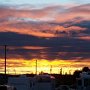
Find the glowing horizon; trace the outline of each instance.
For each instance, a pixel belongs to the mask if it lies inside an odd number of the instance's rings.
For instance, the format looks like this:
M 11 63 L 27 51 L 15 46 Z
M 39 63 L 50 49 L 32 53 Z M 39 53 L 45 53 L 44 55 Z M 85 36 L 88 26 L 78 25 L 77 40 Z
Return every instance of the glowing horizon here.
M 70 61 L 58 60 L 60 61 L 56 60 L 50 61 L 46 60 L 42 59 L 44 60 L 37 60 L 38 61 L 37 64 L 37 73 L 39 74 L 41 72 L 47 73 L 51 74 L 49 73 L 54 74 L 60 74 L 60 69 L 62 69 L 62 74 L 67 74 L 65 73 L 69 74 L 73 74 L 75 71 L 76 70 L 82 70 L 82 69 L 87 63 L 87 67 L 89 67 L 90 63 L 86 61 L 87 62 L 81 62 L 83 63 L 80 62 Z M 33 74 L 31 73 L 35 74 L 36 73 L 36 59 L 30 60 L 21 60 L 23 59 L 15 60 L 17 59 L 14 60 L 13 58 L 13 62 L 11 59 L 7 59 L 7 74 Z M 0 73 L 4 73 L 4 60 L 3 59 L 1 60 L 2 64 L 2 68 L 0 68 L 1 72 Z

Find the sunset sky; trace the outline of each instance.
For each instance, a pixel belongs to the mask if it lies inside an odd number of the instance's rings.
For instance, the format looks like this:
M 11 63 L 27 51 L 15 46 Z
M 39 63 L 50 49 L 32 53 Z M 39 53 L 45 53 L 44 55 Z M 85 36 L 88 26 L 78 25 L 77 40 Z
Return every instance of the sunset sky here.
M 12 74 L 35 73 L 35 63 L 37 59 L 38 69 L 38 73 L 42 71 L 45 72 L 50 73 L 50 69 L 52 74 L 53 73 L 60 73 L 60 69 L 62 68 L 63 74 L 68 73 L 72 73 L 76 70 L 78 69 L 79 70 L 86 66 L 90 67 L 90 0 L 0 0 L 0 73 L 4 73 L 4 45 L 7 45 L 7 73 Z

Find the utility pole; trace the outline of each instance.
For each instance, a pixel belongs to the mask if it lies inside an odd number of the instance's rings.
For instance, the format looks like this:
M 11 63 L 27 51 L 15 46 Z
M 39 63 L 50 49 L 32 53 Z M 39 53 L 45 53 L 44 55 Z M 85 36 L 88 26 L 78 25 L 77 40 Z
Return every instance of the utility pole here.
M 6 57 L 7 59 L 6 52 L 7 46 L 5 44 L 5 76 L 6 74 L 6 66 L 7 68 L 6 63 Z
M 52 74 L 52 66 L 51 64 L 50 70 L 50 74 Z
M 36 60 L 36 76 L 37 74 L 37 58 Z

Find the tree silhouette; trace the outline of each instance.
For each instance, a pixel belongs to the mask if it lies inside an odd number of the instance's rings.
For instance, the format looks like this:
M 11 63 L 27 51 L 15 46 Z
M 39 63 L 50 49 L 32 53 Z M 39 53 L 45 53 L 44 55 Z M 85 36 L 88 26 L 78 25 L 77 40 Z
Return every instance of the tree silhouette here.
M 74 75 L 75 78 L 79 78 L 80 77 L 80 73 L 83 71 L 77 70 L 76 70 L 73 75 Z
M 86 72 L 90 71 L 89 67 L 85 67 L 81 70 L 84 72 Z

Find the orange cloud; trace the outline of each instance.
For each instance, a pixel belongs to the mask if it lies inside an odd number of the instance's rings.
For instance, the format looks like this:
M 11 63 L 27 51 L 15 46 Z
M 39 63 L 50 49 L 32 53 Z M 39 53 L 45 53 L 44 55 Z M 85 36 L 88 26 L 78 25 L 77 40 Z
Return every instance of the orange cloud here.
M 67 32 L 68 33 L 70 32 L 68 31 L 73 31 L 77 32 L 86 30 L 86 28 L 84 28 L 77 26 L 64 27 L 59 25 L 53 25 L 49 23 L 40 23 L 42 22 L 38 23 L 35 22 L 31 23 L 24 23 L 21 22 L 17 23 L 11 23 L 5 24 L 0 27 L 0 31 L 3 32 L 16 32 L 21 34 L 25 34 L 41 37 L 55 37 L 60 36 L 59 33 L 63 31 Z
M 21 34 L 25 34 L 41 37 L 54 37 L 61 36 L 57 34 L 63 31 L 67 32 L 68 33 L 70 32 L 68 31 L 73 31 L 77 32 L 86 30 L 86 28 L 83 28 L 79 26 L 73 26 L 65 27 L 61 25 L 53 24 L 49 24 L 52 22 L 56 22 L 54 23 L 59 22 L 59 23 L 63 22 L 66 22 L 70 20 L 71 22 L 71 19 L 73 23 L 77 23 L 85 19 L 88 19 L 88 21 L 90 17 L 88 13 L 86 13 L 86 11 L 89 12 L 86 10 L 90 10 L 87 8 L 90 7 L 90 5 L 83 5 L 79 6 L 71 7 L 70 8 L 57 5 L 52 5 L 54 6 L 49 6 L 37 9 L 27 9 L 29 10 L 24 9 L 24 10 L 22 9 L 18 10 L 20 9 L 11 8 L 7 7 L 7 8 L 4 7 L 0 8 L 0 12 L 2 13 L 0 16 L 1 23 L 0 24 L 0 32 L 16 32 Z M 73 19 L 77 17 L 81 17 L 81 19 L 77 20 L 79 19 Z M 48 22 L 43 22 L 43 21 L 47 21 Z M 68 23 L 65 25 L 68 26 Z M 83 11 L 83 15 L 82 13 Z
M 54 16 L 50 14 L 54 14 L 57 9 L 62 9 L 61 6 L 55 6 L 55 5 L 54 6 L 48 6 L 43 8 L 38 8 L 38 9 L 25 9 L 23 10 L 23 9 L 20 9 L 20 10 L 16 9 L 16 8 L 9 8 L 8 6 L 6 9 L 5 7 L 0 8 L 0 11 L 2 13 L 2 15 L 0 15 L 1 18 L 3 18 L 4 17 L 5 18 L 5 17 L 17 17 L 17 18 L 31 18 L 31 19 L 36 19 L 36 20 L 42 19 L 43 20 L 43 18 L 48 18 L 49 19 L 51 16 Z M 48 17 L 49 17 L 49 18 Z M 48 20 L 47 21 L 48 21 Z
M 89 17 L 90 8 L 89 10 L 90 6 L 89 4 L 87 5 L 73 6 L 70 8 L 69 9 L 67 5 L 66 7 L 64 6 L 55 5 L 51 6 L 47 6 L 42 8 L 34 9 L 23 9 L 17 10 L 19 9 L 11 8 L 7 7 L 7 8 L 4 7 L 0 8 L 0 13 L 1 11 L 2 15 L 0 15 L 1 18 L 9 17 L 24 18 L 29 18 L 39 20 L 46 21 L 50 21 L 48 20 L 52 21 L 53 20 L 57 22 L 58 20 L 58 22 L 67 21 L 73 18 L 78 17 L 82 17 L 88 20 L 90 16 Z
M 90 41 L 90 36 L 79 36 L 81 37 L 76 37 L 76 38 L 84 40 Z
M 9 51 L 10 50 L 21 49 L 27 49 L 38 50 L 47 49 L 48 47 L 35 46 L 19 46 L 21 47 L 17 46 L 13 46 L 15 47 L 9 46 L 11 47 L 8 46 Z
M 90 4 L 86 4 L 86 5 L 75 6 L 67 9 L 65 11 L 61 12 L 58 13 L 55 17 L 55 21 L 58 22 L 64 22 L 72 20 L 74 18 L 78 17 L 82 17 L 81 21 L 82 20 L 90 20 L 90 14 L 89 16 L 90 11 L 89 7 L 90 9 Z

